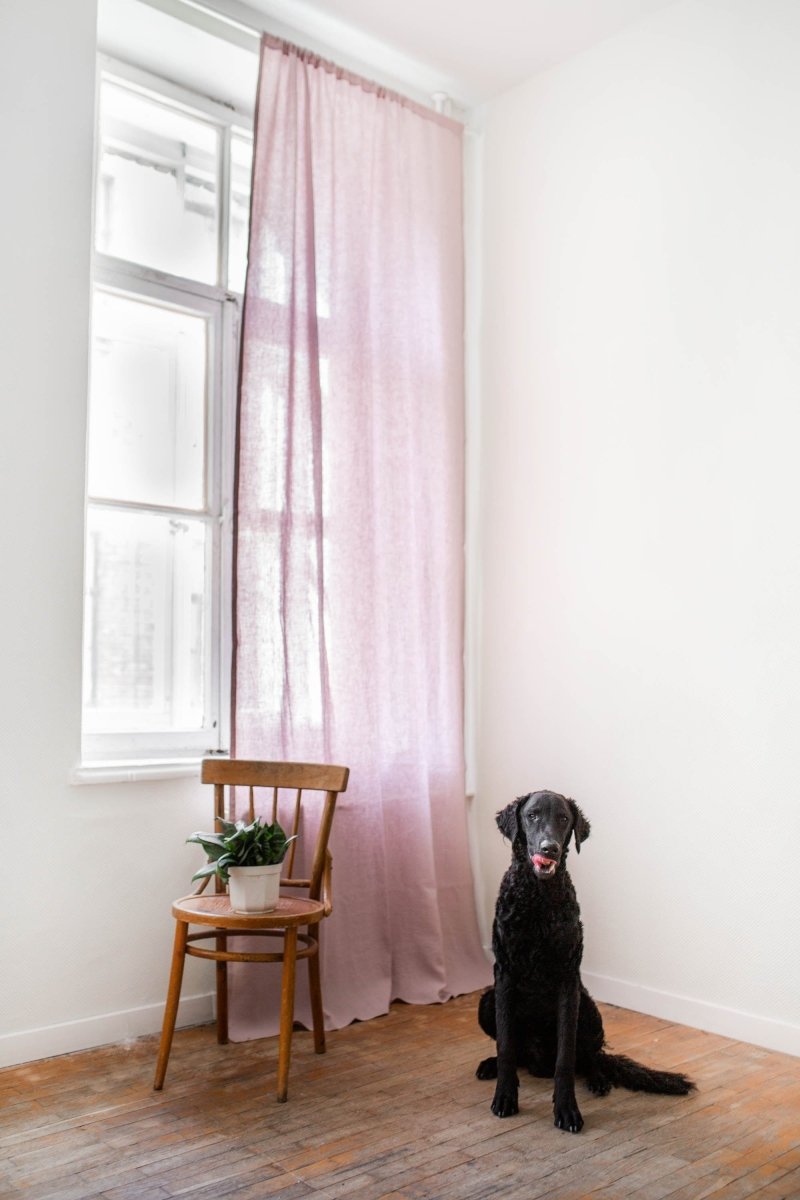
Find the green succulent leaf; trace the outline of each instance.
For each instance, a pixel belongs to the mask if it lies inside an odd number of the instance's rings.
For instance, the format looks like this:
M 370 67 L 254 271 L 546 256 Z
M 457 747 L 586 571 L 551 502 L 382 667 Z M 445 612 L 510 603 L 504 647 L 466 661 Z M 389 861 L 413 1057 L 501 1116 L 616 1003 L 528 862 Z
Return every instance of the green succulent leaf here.
M 192 877 L 192 882 L 198 881 L 213 875 L 217 872 L 217 863 L 207 863 L 197 871 L 196 871 Z
M 230 866 L 268 865 L 282 862 L 288 847 L 295 837 L 288 838 L 279 823 L 264 823 L 259 817 L 248 824 L 241 820 L 234 821 L 220 820 L 220 831 L 210 833 L 196 832 L 186 840 L 201 845 L 210 861 L 193 876 L 193 881 L 216 874 L 222 882 L 228 882 L 228 871 Z

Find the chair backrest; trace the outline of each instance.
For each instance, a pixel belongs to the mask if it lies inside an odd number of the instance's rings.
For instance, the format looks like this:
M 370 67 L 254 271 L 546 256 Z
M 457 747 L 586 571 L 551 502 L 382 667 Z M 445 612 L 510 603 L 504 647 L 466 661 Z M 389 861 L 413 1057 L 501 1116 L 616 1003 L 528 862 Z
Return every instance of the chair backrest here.
M 280 792 L 289 791 L 294 793 L 291 805 L 291 824 L 284 817 L 279 819 L 288 838 L 301 832 L 304 792 L 324 792 L 325 796 L 308 877 L 298 878 L 293 874 L 298 840 L 292 842 L 285 860 L 282 882 L 294 886 L 307 888 L 310 899 L 320 899 L 329 840 L 337 797 L 346 790 L 350 768 L 332 765 L 235 759 L 209 758 L 202 761 L 201 782 L 214 786 L 214 820 L 238 818 L 252 822 L 260 809 L 256 802 L 256 789 L 272 789 L 271 808 L 266 815 L 272 823 L 279 818 Z M 225 788 L 245 788 L 248 799 L 245 811 L 236 811 L 230 792 L 226 805 Z

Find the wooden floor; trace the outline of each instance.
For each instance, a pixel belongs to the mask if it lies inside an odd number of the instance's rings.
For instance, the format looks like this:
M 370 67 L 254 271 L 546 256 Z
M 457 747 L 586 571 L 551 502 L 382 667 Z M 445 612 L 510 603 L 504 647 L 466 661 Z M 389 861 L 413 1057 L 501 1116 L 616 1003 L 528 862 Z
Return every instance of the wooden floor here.
M 684 1069 L 696 1078 L 700 1090 L 690 1098 L 643 1096 L 619 1090 L 600 1100 L 578 1087 L 586 1127 L 578 1137 L 552 1127 L 549 1081 L 522 1077 L 519 1116 L 500 1121 L 488 1111 L 494 1085 L 474 1079 L 474 1067 L 490 1046 L 475 1024 L 476 996 L 433 1007 L 394 1006 L 390 1015 L 330 1034 L 328 1055 L 315 1057 L 309 1033 L 296 1034 L 288 1104 L 274 1101 L 275 1039 L 218 1047 L 210 1026 L 178 1033 L 164 1093 L 150 1091 L 156 1048 L 152 1038 L 0 1071 L 0 1196 L 42 1200 L 149 1200 L 283 1197 L 323 1200 L 346 1196 L 364 1200 L 462 1200 L 551 1197 L 561 1200 L 703 1200 L 800 1200 L 800 1060 L 603 1005 L 610 1046 L 654 1065 Z

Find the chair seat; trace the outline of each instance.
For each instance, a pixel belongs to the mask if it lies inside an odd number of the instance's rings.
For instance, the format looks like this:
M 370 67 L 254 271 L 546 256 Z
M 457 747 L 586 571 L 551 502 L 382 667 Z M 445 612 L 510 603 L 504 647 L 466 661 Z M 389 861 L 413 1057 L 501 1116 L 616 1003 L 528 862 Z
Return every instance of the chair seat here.
M 251 914 L 237 913 L 231 907 L 228 894 L 202 894 L 183 897 L 173 903 L 172 914 L 176 919 L 188 923 L 235 930 L 262 929 L 279 929 L 317 924 L 322 920 L 326 913 L 325 903 L 300 897 L 280 897 L 276 909 L 263 913 Z

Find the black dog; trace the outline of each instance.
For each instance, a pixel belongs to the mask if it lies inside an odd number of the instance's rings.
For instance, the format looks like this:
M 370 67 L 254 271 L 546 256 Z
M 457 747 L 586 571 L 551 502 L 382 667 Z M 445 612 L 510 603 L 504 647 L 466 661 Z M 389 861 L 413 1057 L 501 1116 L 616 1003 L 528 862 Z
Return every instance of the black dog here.
M 582 1074 L 594 1095 L 606 1095 L 616 1084 L 638 1091 L 685 1095 L 695 1086 L 685 1075 L 649 1069 L 622 1055 L 606 1054 L 602 1015 L 579 979 L 583 941 L 578 902 L 565 862 L 570 835 L 574 835 L 576 851 L 589 836 L 590 824 L 574 801 L 550 791 L 539 791 L 519 798 L 496 815 L 498 827 L 512 842 L 512 862 L 500 885 L 493 930 L 496 984 L 481 996 L 478 1015 L 480 1027 L 497 1042 L 497 1056 L 482 1060 L 475 1074 L 482 1079 L 498 1079 L 491 1111 L 500 1118 L 518 1113 L 518 1066 L 527 1067 L 531 1074 L 554 1078 L 554 1122 L 557 1127 L 578 1134 L 584 1124 L 575 1096 L 575 1074 Z

